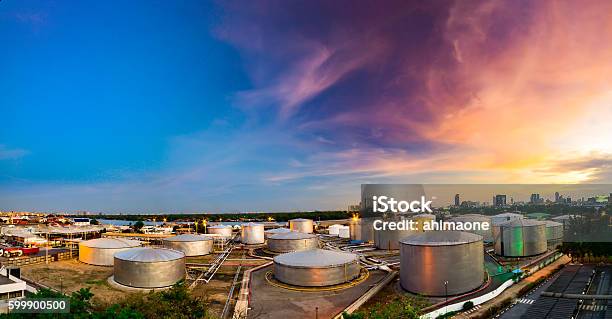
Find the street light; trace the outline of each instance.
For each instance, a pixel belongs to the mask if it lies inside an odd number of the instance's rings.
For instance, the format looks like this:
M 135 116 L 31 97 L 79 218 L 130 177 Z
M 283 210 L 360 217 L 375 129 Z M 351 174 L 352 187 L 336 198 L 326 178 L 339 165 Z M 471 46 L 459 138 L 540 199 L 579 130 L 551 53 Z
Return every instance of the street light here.
M 448 281 L 444 281 L 445 289 L 445 313 L 447 313 L 448 301 Z

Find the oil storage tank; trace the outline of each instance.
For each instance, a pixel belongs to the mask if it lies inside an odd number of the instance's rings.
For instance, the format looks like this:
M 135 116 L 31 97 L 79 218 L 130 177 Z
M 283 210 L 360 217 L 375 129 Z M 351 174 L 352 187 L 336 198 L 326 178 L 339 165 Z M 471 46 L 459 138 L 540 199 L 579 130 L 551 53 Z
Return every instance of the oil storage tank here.
M 211 253 L 213 249 L 213 238 L 204 235 L 190 234 L 183 234 L 180 235 L 163 239 L 163 247 L 176 250 L 183 252 L 187 256 L 199 256 L 206 255 Z
M 360 218 L 355 220 L 351 220 L 349 224 L 350 239 L 355 240 L 367 242 L 372 242 L 374 239 L 373 218 Z
M 495 253 L 500 256 L 511 257 L 524 257 L 536 255 L 543 253 L 547 250 L 546 231 L 546 224 L 541 221 L 526 219 L 519 219 L 511 221 L 494 226 L 496 236 L 495 241 Z
M 277 234 L 293 232 L 289 229 L 287 228 L 276 228 L 272 229 L 264 231 L 264 238 L 267 239 L 271 236 L 272 236 Z
M 328 227 L 328 233 L 329 235 L 333 235 L 338 236 L 339 234 L 339 230 L 343 225 L 338 224 L 334 224 Z
M 290 232 L 286 233 L 281 233 L 273 235 L 268 238 L 268 247 L 271 251 L 281 253 L 313 249 L 318 248 L 318 240 L 316 235 L 298 232 Z
M 262 244 L 265 242 L 264 229 L 264 225 L 256 223 L 248 223 L 242 224 L 241 231 L 241 242 L 245 244 Z
M 360 268 L 357 255 L 350 253 L 318 249 L 314 249 L 282 254 L 274 257 L 274 277 L 281 282 L 292 285 L 301 286 L 329 286 L 348 282 L 358 277 L 360 273 Z
M 179 251 L 163 248 L 152 248 L 138 247 L 116 253 L 114 257 L 114 281 L 125 286 L 140 288 L 161 288 L 171 286 L 185 278 L 185 254 Z
M 564 224 L 557 222 L 548 220 L 543 222 L 547 223 L 546 224 L 546 235 L 547 245 L 549 249 L 554 249 L 563 242 Z
M 313 220 L 309 219 L 297 218 L 299 219 L 293 219 L 289 221 L 289 228 L 293 231 L 295 231 L 305 233 L 313 233 L 313 231 L 314 225 Z
M 451 221 L 456 222 L 467 223 L 465 222 L 474 223 L 479 223 L 482 225 L 487 222 L 489 226 L 487 230 L 480 229 L 468 230 L 466 231 L 468 232 L 483 236 L 484 242 L 493 242 L 493 230 L 492 221 L 491 217 L 485 215 L 479 214 L 462 214 L 464 215 L 459 215 L 452 218 Z
M 484 280 L 484 253 L 482 236 L 470 233 L 457 231 L 429 231 L 420 232 L 400 240 L 400 283 L 403 288 L 408 291 L 429 296 L 440 296 L 461 294 L 479 288 Z
M 338 229 L 338 236 L 341 238 L 349 239 L 350 237 L 350 227 L 348 226 L 343 226 Z
M 114 258 L 115 253 L 140 246 L 141 244 L 139 241 L 123 239 L 105 238 L 99 238 L 90 240 L 79 242 L 79 261 L 89 264 L 101 266 L 113 266 Z
M 230 238 L 233 236 L 232 230 L 233 230 L 232 226 L 226 225 L 215 225 L 207 227 L 207 231 L 209 234 L 213 234 L 220 235 L 225 237 Z
M 380 230 L 374 230 L 374 246 L 380 249 L 393 250 L 400 249 L 400 240 L 406 237 L 417 233 L 418 231 L 409 229 L 403 230 L 398 230 L 382 229 Z

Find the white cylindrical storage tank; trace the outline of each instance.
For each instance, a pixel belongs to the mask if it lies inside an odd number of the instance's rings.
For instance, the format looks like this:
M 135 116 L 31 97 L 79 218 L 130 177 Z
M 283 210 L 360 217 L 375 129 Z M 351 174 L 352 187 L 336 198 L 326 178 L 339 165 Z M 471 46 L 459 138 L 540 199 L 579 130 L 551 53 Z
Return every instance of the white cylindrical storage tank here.
M 482 226 L 484 223 L 488 223 L 488 230 L 483 230 L 482 228 L 478 230 L 477 229 L 466 231 L 472 233 L 483 236 L 483 241 L 489 243 L 493 242 L 493 229 L 492 220 L 490 216 L 483 215 L 479 214 L 464 214 L 456 216 L 451 219 L 452 222 L 459 222 L 464 223 L 468 222 L 473 223 L 478 223 Z
M 113 278 L 115 282 L 126 286 L 140 288 L 161 288 L 174 285 L 185 277 L 185 254 L 179 251 L 163 248 L 134 248 L 116 253 L 114 257 L 114 273 Z
M 313 287 L 314 286 L 329 286 L 348 282 L 358 277 L 360 273 L 360 267 L 357 255 L 350 253 L 318 249 L 314 249 L 282 254 L 274 257 L 274 277 L 281 282 L 292 285 Z
M 494 226 L 495 242 L 495 253 L 500 256 L 511 257 L 524 257 L 537 255 L 543 253 L 547 250 L 546 231 L 546 224 L 541 221 L 526 219 L 518 219 Z
M 318 240 L 317 235 L 298 232 L 290 232 L 286 233 L 281 233 L 273 235 L 268 238 L 268 247 L 271 251 L 281 253 L 313 249 L 318 248 Z
M 264 231 L 264 235 L 265 239 L 268 239 L 270 236 L 283 233 L 287 233 L 292 232 L 290 229 L 286 228 L 276 228 L 272 229 Z
M 420 232 L 416 231 L 413 231 L 409 229 L 405 230 L 398 230 L 382 229 L 380 230 L 374 230 L 374 244 L 376 248 L 381 249 L 392 250 L 396 250 L 400 249 L 400 240 L 406 237 Z
M 99 238 L 90 240 L 79 242 L 79 261 L 89 264 L 101 266 L 113 266 L 114 258 L 115 253 L 140 246 L 142 244 L 138 241 L 134 240 L 107 238 Z
M 548 248 L 553 249 L 562 244 L 564 231 L 564 227 L 562 223 L 546 220 L 548 221 L 544 221 L 546 224 L 546 234 L 547 244 Z
M 204 235 L 190 234 L 183 234 L 176 236 L 163 239 L 163 243 L 164 247 L 171 249 L 177 250 L 183 252 L 187 256 L 199 256 L 206 255 L 211 253 L 213 249 L 213 238 Z
M 328 233 L 329 235 L 333 235 L 338 236 L 339 234 L 339 230 L 343 225 L 338 224 L 334 224 L 328 227 Z
M 228 225 L 212 225 L 214 226 L 209 226 L 207 227 L 207 231 L 209 234 L 213 234 L 220 235 L 225 237 L 230 238 L 233 236 L 232 230 L 233 230 L 232 226 Z
M 350 227 L 348 226 L 343 226 L 338 229 L 338 235 L 340 238 L 344 238 L 349 239 L 350 237 Z
M 246 223 L 241 225 L 241 242 L 245 244 L 262 244 L 265 242 L 264 229 L 264 225 L 256 223 Z
M 293 219 L 289 221 L 289 228 L 293 231 L 295 231 L 305 233 L 313 233 L 314 225 L 313 220 L 309 219 L 297 218 L 299 219 Z
M 430 296 L 444 296 L 461 294 L 474 290 L 481 286 L 484 281 L 484 254 L 482 236 L 466 232 L 452 231 L 428 231 L 414 234 L 401 240 L 400 245 L 400 282 L 403 289 L 415 293 Z

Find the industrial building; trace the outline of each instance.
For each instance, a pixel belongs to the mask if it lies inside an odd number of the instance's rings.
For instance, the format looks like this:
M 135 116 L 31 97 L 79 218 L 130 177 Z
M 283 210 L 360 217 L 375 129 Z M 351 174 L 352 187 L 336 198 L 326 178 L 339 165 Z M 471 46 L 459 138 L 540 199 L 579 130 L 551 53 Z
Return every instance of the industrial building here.
M 190 234 L 184 234 L 176 236 L 163 239 L 163 247 L 176 250 L 183 252 L 187 256 L 199 256 L 206 255 L 210 254 L 213 250 L 213 244 L 214 242 L 212 238 L 204 235 Z
M 476 234 L 482 236 L 484 241 L 489 243 L 493 242 L 493 235 L 492 228 L 493 230 L 492 221 L 492 217 L 480 214 L 462 214 L 464 215 L 459 215 L 452 218 L 451 221 L 456 222 L 467 223 L 465 222 L 474 223 L 488 223 L 489 225 L 488 230 L 479 229 L 475 230 L 471 230 L 467 232 Z
M 255 244 L 262 244 L 265 242 L 264 229 L 264 225 L 256 223 L 246 223 L 241 225 L 241 242 L 244 244 L 254 245 Z
M 114 255 L 118 252 L 141 246 L 141 241 L 113 238 L 99 238 L 90 240 L 79 242 L 79 261 L 89 264 L 101 266 L 113 266 L 114 260 Z
M 318 240 L 316 235 L 298 232 L 289 232 L 285 233 L 281 233 L 273 235 L 268 238 L 268 247 L 271 251 L 281 253 L 313 249 L 318 248 Z
M 297 218 L 299 219 L 293 219 L 289 221 L 289 228 L 293 231 L 295 231 L 305 233 L 313 233 L 314 229 L 314 224 L 313 220 L 309 219 Z
M 213 234 L 220 235 L 225 237 L 230 238 L 233 236 L 233 229 L 231 226 L 227 225 L 212 225 L 214 226 L 209 226 L 207 227 L 207 231 L 209 234 Z
M 482 236 L 466 232 L 452 231 L 429 231 L 415 234 L 400 240 L 400 283 L 403 289 L 415 293 L 431 296 L 445 296 L 461 294 L 479 288 L 484 280 L 484 253 Z
M 494 226 L 495 253 L 500 256 L 511 257 L 524 257 L 537 255 L 546 252 L 547 248 L 546 231 L 546 223 L 528 219 L 517 219 Z
M 348 282 L 358 277 L 360 273 L 360 268 L 357 254 L 319 249 L 313 249 L 283 254 L 274 257 L 274 277 L 281 282 L 292 285 L 313 287 L 334 285 Z
M 293 231 L 287 228 L 273 228 L 275 229 L 265 230 L 264 233 L 264 238 L 267 239 L 271 236 L 276 234 L 287 233 L 292 232 Z
M 140 288 L 161 288 L 171 286 L 185 278 L 185 254 L 179 251 L 163 248 L 134 248 L 116 253 L 114 257 L 114 267 L 113 278 L 115 282 L 126 286 Z

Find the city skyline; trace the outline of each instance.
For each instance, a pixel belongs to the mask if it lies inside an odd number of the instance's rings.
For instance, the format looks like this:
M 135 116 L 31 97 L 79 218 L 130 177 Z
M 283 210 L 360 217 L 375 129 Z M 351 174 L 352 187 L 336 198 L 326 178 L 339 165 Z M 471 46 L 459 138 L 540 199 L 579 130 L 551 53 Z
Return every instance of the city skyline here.
M 156 3 L 146 1 L 89 3 L 77 1 L 33 3 L 0 1 L 0 41 L 12 44 L 0 52 L 0 118 L 0 210 L 128 212 L 133 211 L 278 211 L 343 209 L 358 200 L 361 183 L 534 183 L 539 184 L 612 183 L 612 88 L 608 80 L 612 70 L 612 44 L 600 40 L 612 38 L 612 3 L 604 1 L 580 2 L 434 2 L 391 1 L 384 7 L 366 3 L 355 5 L 344 2 L 303 2 L 287 6 L 282 2 L 230 3 L 216 2 Z M 458 192 L 462 201 L 471 199 L 457 190 L 447 197 L 450 204 Z

